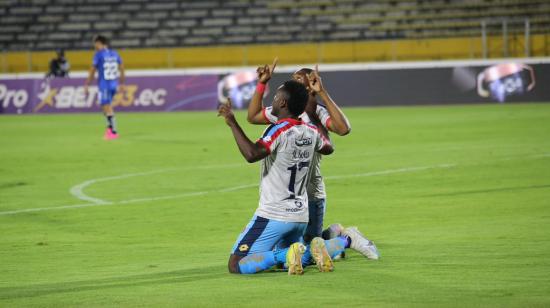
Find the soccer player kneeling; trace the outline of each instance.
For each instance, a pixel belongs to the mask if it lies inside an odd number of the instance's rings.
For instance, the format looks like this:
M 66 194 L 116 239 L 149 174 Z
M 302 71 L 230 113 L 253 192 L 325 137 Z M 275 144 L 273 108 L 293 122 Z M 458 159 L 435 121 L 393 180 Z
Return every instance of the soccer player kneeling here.
M 334 150 L 329 141 L 316 128 L 301 121 L 299 117 L 304 111 L 308 97 L 307 88 L 295 81 L 288 81 L 279 87 L 274 98 L 273 111 L 280 120 L 268 127 L 261 138 L 255 144 L 245 135 L 232 113 L 230 104 L 221 104 L 218 114 L 224 117 L 234 136 L 240 152 L 248 162 L 262 161 L 259 206 L 251 221 L 240 235 L 234 245 L 229 260 L 228 265 L 230 273 L 251 274 L 266 270 L 276 265 L 285 265 L 290 275 L 303 273 L 303 264 L 316 263 L 320 271 L 333 271 L 333 263 L 324 241 L 320 238 L 315 238 L 307 248 L 300 242 L 307 226 L 308 218 L 308 204 L 306 188 L 310 174 L 309 169 L 314 151 L 328 156 Z M 345 242 L 340 245 L 330 245 L 344 250 Z M 339 238 L 332 241 L 344 241 Z

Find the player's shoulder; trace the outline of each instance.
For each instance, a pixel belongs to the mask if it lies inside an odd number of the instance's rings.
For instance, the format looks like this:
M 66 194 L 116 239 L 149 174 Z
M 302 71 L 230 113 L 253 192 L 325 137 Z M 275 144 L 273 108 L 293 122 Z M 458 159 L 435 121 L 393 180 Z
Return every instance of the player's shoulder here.
M 273 135 L 277 133 L 280 133 L 287 130 L 293 126 L 296 125 L 290 121 L 289 120 L 291 119 L 283 119 L 269 125 L 264 132 L 264 136 L 271 135 Z
M 301 121 L 299 121 L 294 123 L 293 127 L 301 133 L 305 133 L 309 135 L 314 135 L 319 134 L 319 131 L 317 127 L 309 122 Z
M 118 56 L 118 52 L 115 50 L 110 48 L 106 48 L 102 50 L 103 54 L 109 57 Z
M 289 118 L 285 118 L 287 119 L 282 119 L 270 125 L 266 128 L 262 137 L 264 139 L 274 140 L 282 136 L 284 136 L 291 132 L 292 128 L 304 125 L 302 121 Z

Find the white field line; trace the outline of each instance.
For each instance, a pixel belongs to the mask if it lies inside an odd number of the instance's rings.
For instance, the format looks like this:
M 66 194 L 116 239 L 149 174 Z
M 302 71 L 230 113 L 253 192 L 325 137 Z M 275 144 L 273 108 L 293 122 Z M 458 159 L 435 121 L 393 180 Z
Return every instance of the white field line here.
M 131 177 L 142 176 L 166 172 L 174 169 L 162 169 L 164 170 L 159 170 L 147 172 L 128 174 L 121 175 L 117 176 L 108 177 L 93 179 L 83 182 L 74 186 L 70 188 L 70 194 L 80 200 L 87 201 L 91 203 L 100 205 L 101 204 L 105 204 L 112 203 L 109 201 L 92 197 L 85 194 L 83 191 L 85 188 L 96 183 L 115 180 L 123 179 Z
M 364 177 L 390 174 L 397 173 L 420 171 L 431 169 L 442 168 L 450 168 L 456 166 L 456 164 L 441 164 L 439 165 L 430 166 L 416 167 L 410 167 L 406 168 L 394 169 L 379 171 L 363 173 L 351 174 L 345 175 L 325 176 L 324 179 L 331 180 L 344 179 L 349 178 L 360 177 Z
M 258 184 L 246 184 L 217 190 L 193 192 L 181 194 L 155 197 L 141 198 L 112 202 L 84 195 L 87 199 L 83 199 L 87 201 L 91 199 L 97 201 L 89 203 L 50 207 L 25 209 L 0 212 L 0 216 L 31 212 L 47 211 L 79 208 L 95 206 L 99 206 L 124 204 L 173 199 L 190 197 L 215 193 L 225 193 L 258 186 Z M 458 165 L 456 164 L 442 164 L 438 165 L 402 168 L 398 169 L 393 169 L 363 173 L 329 176 L 323 177 L 328 180 L 335 180 L 358 177 L 365 177 L 426 170 L 440 168 L 450 168 Z M 98 182 L 126 178 L 132 176 L 137 176 L 177 170 L 194 169 L 206 169 L 230 167 L 239 167 L 243 164 L 229 164 L 227 165 L 194 167 L 192 168 L 182 168 L 166 169 L 140 173 L 128 174 L 86 181 L 71 188 L 71 193 L 79 188 L 81 193 L 85 187 Z M 533 159 L 550 157 L 550 153 L 544 153 L 523 157 Z M 503 161 L 515 159 L 515 157 L 509 158 L 499 159 Z
M 127 178 L 133 176 L 139 176 L 176 170 L 174 169 L 156 170 L 155 171 L 122 175 L 86 181 L 71 188 L 71 193 L 75 187 L 79 188 L 81 193 L 80 197 L 84 196 L 86 201 L 92 200 L 96 201 L 90 203 L 50 207 L 26 209 L 0 212 L 0 216 L 17 214 L 22 213 L 46 211 L 70 209 L 97 206 L 119 205 L 142 202 L 176 199 L 189 197 L 206 195 L 216 193 L 225 193 L 254 187 L 258 187 L 258 184 L 248 184 L 213 190 L 199 191 L 173 195 L 132 199 L 124 200 L 113 202 L 91 197 L 83 194 L 82 189 L 92 184 L 99 182 Z M 455 164 L 440 164 L 440 165 L 413 167 L 386 170 L 364 173 L 330 176 L 324 178 L 328 180 L 335 180 L 359 177 L 366 177 L 410 172 L 441 168 L 450 168 L 455 166 Z M 79 189 L 74 189 L 76 192 Z
M 550 157 L 550 153 L 545 153 L 543 154 L 542 154 L 530 156 L 530 158 L 543 158 Z
M 146 172 L 123 174 L 123 175 L 99 178 L 89 180 L 76 185 L 70 188 L 70 193 L 78 199 L 99 205 L 113 203 L 110 201 L 101 199 L 89 196 L 83 192 L 85 188 L 96 183 L 109 181 L 123 179 L 131 177 L 143 176 L 161 173 L 164 173 L 177 170 L 188 170 L 207 169 L 220 168 L 237 167 L 241 167 L 243 164 L 228 164 L 224 165 L 214 165 L 200 166 L 188 168 L 177 168 L 163 169 Z

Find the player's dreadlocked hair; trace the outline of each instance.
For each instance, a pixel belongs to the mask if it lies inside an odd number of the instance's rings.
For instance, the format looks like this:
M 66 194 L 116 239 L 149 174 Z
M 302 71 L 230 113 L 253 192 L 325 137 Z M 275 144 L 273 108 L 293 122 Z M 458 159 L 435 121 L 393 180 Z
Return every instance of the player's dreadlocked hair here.
M 104 45 L 108 45 L 109 41 L 107 37 L 102 35 L 96 35 L 94 38 L 94 42 L 99 42 L 103 44 Z
M 291 80 L 284 82 L 281 90 L 285 91 L 288 108 L 291 113 L 296 116 L 300 116 L 304 111 L 309 97 L 305 86 L 298 82 L 293 80 Z

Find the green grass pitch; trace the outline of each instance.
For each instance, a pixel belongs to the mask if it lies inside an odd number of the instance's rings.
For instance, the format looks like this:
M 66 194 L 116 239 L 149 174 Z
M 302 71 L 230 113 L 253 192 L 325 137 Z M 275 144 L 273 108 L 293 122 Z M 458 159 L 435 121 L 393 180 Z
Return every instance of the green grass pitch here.
M 346 260 L 337 262 L 334 273 L 323 274 L 310 267 L 302 277 L 290 277 L 278 271 L 249 276 L 227 274 L 226 264 L 232 244 L 255 211 L 259 197 L 256 185 L 259 179 L 259 165 L 245 163 L 238 151 L 228 128 L 214 113 L 118 114 L 121 138 L 113 142 L 102 141 L 103 120 L 99 114 L 76 115 L 0 116 L 0 307 L 39 306 L 144 306 L 375 306 L 517 306 L 550 306 L 550 104 L 345 109 L 354 129 L 347 137 L 333 137 L 337 152 L 322 161 L 329 196 L 326 222 L 356 225 L 377 243 L 383 259 L 371 262 L 351 251 Z M 236 114 L 248 135 L 257 138 L 263 127 L 247 125 L 242 112 Z

